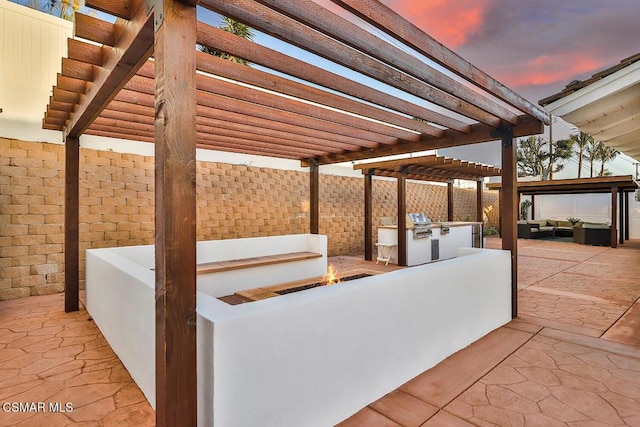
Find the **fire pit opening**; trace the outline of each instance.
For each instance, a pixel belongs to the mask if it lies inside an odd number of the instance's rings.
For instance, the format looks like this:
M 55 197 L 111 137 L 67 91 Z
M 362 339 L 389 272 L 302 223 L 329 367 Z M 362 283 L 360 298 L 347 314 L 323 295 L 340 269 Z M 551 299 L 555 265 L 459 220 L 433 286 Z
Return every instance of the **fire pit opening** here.
M 357 269 L 348 271 L 344 273 L 344 278 L 340 276 L 333 265 L 329 265 L 325 275 L 320 277 L 312 277 L 305 280 L 301 280 L 239 291 L 234 294 L 220 297 L 218 299 L 231 305 L 235 305 L 271 298 L 318 287 L 338 284 L 367 277 L 383 273 L 380 271 L 365 269 Z
M 361 274 L 352 275 L 341 278 L 336 282 L 330 283 L 317 282 L 296 287 L 275 291 L 276 294 L 282 295 L 314 288 L 316 287 L 329 285 L 332 284 L 345 282 L 366 277 L 372 276 L 372 274 L 364 273 L 359 273 Z

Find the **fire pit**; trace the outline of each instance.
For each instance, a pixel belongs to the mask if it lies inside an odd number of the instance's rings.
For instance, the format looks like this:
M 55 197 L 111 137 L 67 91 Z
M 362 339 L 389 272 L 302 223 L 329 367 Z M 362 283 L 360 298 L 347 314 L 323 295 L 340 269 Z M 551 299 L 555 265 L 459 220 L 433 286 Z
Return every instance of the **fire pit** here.
M 337 284 L 367 277 L 382 273 L 378 271 L 368 270 L 352 270 L 339 277 L 334 267 L 330 264 L 326 276 L 318 277 L 275 285 L 246 290 L 237 292 L 233 295 L 222 296 L 219 299 L 229 304 L 234 305 L 276 297 L 319 287 Z
M 321 286 L 329 285 L 327 283 L 319 282 L 309 284 L 281 290 L 274 292 L 280 295 L 283 295 L 291 293 L 305 290 L 310 289 Z M 348 281 L 362 278 L 371 276 L 373 274 L 365 273 L 356 274 L 348 276 L 341 278 L 339 283 L 347 282 Z

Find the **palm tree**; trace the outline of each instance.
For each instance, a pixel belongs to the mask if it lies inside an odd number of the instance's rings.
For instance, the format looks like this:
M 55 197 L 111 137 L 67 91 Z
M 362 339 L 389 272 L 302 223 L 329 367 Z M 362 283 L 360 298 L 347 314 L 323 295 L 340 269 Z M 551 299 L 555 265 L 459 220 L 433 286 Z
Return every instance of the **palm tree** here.
M 601 144 L 600 141 L 597 141 L 592 138 L 588 143 L 585 149 L 585 156 L 588 161 L 589 159 L 590 167 L 590 177 L 593 177 L 593 169 L 594 161 L 598 159 L 599 152 L 599 148 Z
M 601 162 L 601 168 L 599 176 L 605 176 L 605 165 L 606 163 L 615 159 L 620 152 L 614 148 L 601 143 L 601 145 L 598 158 Z
M 81 7 L 82 3 L 80 0 L 46 0 L 42 3 L 38 0 L 30 0 L 25 4 L 30 8 L 44 12 L 64 19 L 74 21 L 74 13 Z
M 585 151 L 593 139 L 593 136 L 581 131 L 577 134 L 571 134 L 569 138 L 577 147 L 576 153 L 578 156 L 578 178 L 581 178 L 582 168 L 582 163 L 585 157 Z
M 255 36 L 254 30 L 245 24 L 224 16 L 222 18 L 222 22 L 219 27 L 221 29 L 248 40 L 253 40 Z M 198 50 L 216 56 L 223 58 L 242 65 L 249 65 L 249 61 L 239 57 L 231 55 L 227 53 L 217 51 L 206 46 L 198 45 Z

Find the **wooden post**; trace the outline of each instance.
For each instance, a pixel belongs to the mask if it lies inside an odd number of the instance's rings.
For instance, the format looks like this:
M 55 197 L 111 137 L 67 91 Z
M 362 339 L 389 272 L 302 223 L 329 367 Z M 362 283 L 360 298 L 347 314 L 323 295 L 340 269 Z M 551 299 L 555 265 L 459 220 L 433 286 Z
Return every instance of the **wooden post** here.
M 453 181 L 449 181 L 447 184 L 447 221 L 453 221 L 454 215 L 454 195 L 453 197 L 454 192 Z
M 629 240 L 630 231 L 629 212 L 629 193 L 628 191 L 624 193 L 625 197 L 625 209 L 624 207 L 625 215 L 625 225 L 624 236 L 625 240 Z
M 196 8 L 176 0 L 162 0 L 162 10 L 154 10 L 156 20 L 161 13 L 163 21 L 156 34 L 154 47 L 156 83 L 155 114 L 155 194 L 156 350 L 156 423 L 157 427 L 176 426 L 193 426 L 197 425 L 196 316 L 196 122 L 196 88 L 195 81 L 196 59 Z
M 620 191 L 618 196 L 619 202 L 619 244 L 624 244 L 624 231 L 627 225 L 624 220 L 624 209 L 625 211 L 624 204 L 625 200 L 624 199 L 624 191 Z
M 518 205 L 517 214 L 517 219 L 519 220 L 523 219 L 521 218 L 522 210 L 521 208 L 522 204 L 522 194 L 520 193 L 518 193 L 518 200 L 517 207 Z
M 535 220 L 535 194 L 531 194 L 531 220 Z
M 406 200 L 406 183 L 407 167 L 403 166 L 398 174 L 397 185 L 397 205 L 398 219 L 397 223 L 398 243 L 398 265 L 403 266 L 407 266 L 407 223 Z
M 617 248 L 617 198 L 618 188 L 617 184 L 613 184 L 611 187 L 611 248 Z
M 499 236 L 502 237 L 503 231 L 502 222 L 503 224 L 503 215 L 501 210 L 503 194 L 502 189 L 501 187 L 499 190 L 498 188 L 498 196 L 499 200 L 498 202 L 499 210 L 498 214 L 499 212 L 498 218 L 499 222 L 498 227 L 499 225 Z
M 65 312 L 79 311 L 79 137 L 66 136 L 65 141 L 65 215 L 64 219 L 65 225 L 65 244 L 64 248 L 65 262 Z
M 372 182 L 373 170 L 365 170 L 364 181 L 364 219 L 365 239 L 364 244 L 365 250 L 364 259 L 368 261 L 372 261 L 373 245 L 373 220 L 372 197 Z
M 478 180 L 476 184 L 477 188 L 476 195 L 476 221 L 482 223 L 484 222 L 483 211 L 483 187 L 484 183 L 483 180 Z
M 310 163 L 310 234 L 319 234 L 319 167 L 316 160 L 311 160 Z
M 500 214 L 502 219 L 501 223 L 502 249 L 511 251 L 512 287 L 512 293 L 511 297 L 512 305 L 512 318 L 517 317 L 517 230 L 518 191 L 517 190 L 516 145 L 513 140 L 513 128 L 509 126 L 500 129 L 496 136 L 500 136 L 502 140 L 502 148 L 501 152 L 502 162 L 502 182 L 500 204 Z

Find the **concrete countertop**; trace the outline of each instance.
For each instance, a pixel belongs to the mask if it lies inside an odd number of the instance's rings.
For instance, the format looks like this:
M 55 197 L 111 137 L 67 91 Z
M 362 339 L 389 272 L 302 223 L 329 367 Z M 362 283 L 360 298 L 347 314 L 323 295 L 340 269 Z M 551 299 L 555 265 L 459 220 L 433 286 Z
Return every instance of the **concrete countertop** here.
M 442 222 L 432 223 L 429 225 L 433 228 L 441 228 L 443 224 L 451 227 L 455 227 L 475 225 L 484 224 L 480 222 L 453 221 L 451 222 Z M 378 226 L 378 228 L 387 229 L 397 229 L 397 225 L 393 225 L 389 226 Z M 407 229 L 413 229 L 413 226 L 407 226 Z

